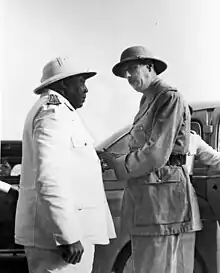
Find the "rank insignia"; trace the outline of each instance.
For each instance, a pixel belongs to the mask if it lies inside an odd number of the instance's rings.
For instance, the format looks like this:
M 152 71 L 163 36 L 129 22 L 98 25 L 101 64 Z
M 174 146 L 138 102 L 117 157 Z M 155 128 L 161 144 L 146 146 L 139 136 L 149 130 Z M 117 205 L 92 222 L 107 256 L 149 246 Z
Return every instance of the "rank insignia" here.
M 50 105 L 57 105 L 61 104 L 61 103 L 57 95 L 53 94 L 50 94 L 48 100 L 47 104 Z

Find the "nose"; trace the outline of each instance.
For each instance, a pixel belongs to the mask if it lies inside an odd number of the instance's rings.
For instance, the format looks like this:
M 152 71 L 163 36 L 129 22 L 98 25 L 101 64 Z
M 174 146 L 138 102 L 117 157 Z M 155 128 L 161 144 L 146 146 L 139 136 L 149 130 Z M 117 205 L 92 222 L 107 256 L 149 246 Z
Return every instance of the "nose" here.
M 84 93 L 87 93 L 88 91 L 88 89 L 85 85 Z

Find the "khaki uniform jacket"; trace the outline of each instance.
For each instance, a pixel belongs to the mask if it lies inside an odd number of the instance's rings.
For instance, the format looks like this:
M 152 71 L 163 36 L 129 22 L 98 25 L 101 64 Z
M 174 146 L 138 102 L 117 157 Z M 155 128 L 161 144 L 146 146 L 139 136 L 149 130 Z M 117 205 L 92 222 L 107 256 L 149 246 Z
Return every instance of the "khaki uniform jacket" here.
M 128 180 L 124 195 L 123 205 L 122 228 L 129 228 L 132 234 L 145 235 L 167 235 L 196 230 L 200 229 L 201 225 L 196 195 L 190 181 L 186 166 L 168 166 L 166 164 L 171 154 L 187 154 L 188 150 L 190 133 L 190 116 L 187 105 L 178 91 L 163 83 L 160 79 L 156 79 L 146 91 L 142 98 L 139 111 L 135 118 L 130 132 L 129 153 L 123 156 L 116 158 L 121 169 L 121 177 Z
M 103 185 L 101 168 L 99 159 L 93 146 L 93 141 L 86 129 L 77 113 L 65 98 L 52 90 L 49 90 L 43 94 L 30 111 L 26 120 L 23 133 L 23 152 L 21 173 L 20 190 L 16 213 L 15 232 L 15 237 L 16 243 L 26 246 L 34 246 L 51 249 L 56 248 L 57 245 L 73 243 L 84 238 L 89 238 L 93 243 L 102 244 L 109 244 L 109 238 L 115 237 L 115 231 L 111 215 L 108 206 Z

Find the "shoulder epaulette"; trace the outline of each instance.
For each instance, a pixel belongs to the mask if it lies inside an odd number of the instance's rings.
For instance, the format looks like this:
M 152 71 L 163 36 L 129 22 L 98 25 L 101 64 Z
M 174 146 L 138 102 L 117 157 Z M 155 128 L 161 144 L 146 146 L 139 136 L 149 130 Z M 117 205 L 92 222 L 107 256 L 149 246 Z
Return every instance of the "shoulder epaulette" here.
M 177 88 L 169 85 L 167 85 L 167 90 L 173 92 L 177 92 L 178 91 Z
M 48 98 L 47 105 L 57 105 L 61 104 L 61 103 L 57 95 L 53 94 L 50 94 Z
M 159 87 L 159 90 L 163 90 L 165 92 L 170 91 L 177 92 L 177 88 L 174 87 L 167 84 L 167 83 L 160 79 L 158 79 L 155 84 L 158 89 Z
M 170 91 L 177 92 L 178 92 L 177 88 L 171 87 Z

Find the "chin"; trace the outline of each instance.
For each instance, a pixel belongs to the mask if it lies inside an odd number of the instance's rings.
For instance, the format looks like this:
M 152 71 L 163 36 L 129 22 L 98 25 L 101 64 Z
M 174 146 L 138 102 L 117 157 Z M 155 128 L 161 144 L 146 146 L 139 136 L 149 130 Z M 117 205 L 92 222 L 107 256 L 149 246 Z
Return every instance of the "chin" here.
M 136 92 L 143 93 L 144 90 L 142 88 L 138 87 L 135 88 L 134 86 L 133 88 Z
M 84 103 L 82 101 L 82 103 L 77 105 L 77 108 L 82 108 Z

